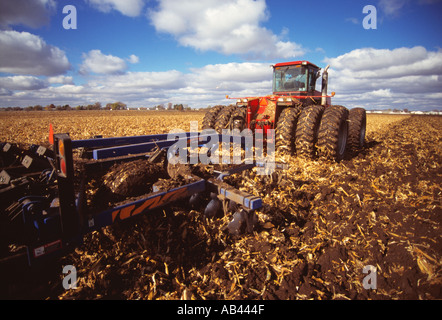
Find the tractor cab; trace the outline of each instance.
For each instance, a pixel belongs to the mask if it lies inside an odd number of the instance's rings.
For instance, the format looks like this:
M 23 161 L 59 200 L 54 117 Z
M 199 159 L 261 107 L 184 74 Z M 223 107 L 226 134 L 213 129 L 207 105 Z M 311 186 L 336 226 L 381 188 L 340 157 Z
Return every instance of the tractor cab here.
M 294 92 L 297 95 L 315 95 L 316 80 L 319 76 L 319 72 L 320 68 L 313 64 L 307 61 L 295 61 L 291 62 L 279 63 L 273 66 L 274 71 L 273 74 L 273 95 L 293 95 Z

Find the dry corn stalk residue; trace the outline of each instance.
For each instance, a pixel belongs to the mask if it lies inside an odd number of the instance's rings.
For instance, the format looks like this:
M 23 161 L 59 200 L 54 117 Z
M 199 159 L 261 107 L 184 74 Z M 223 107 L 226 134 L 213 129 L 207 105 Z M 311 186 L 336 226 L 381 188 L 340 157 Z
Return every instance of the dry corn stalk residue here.
M 441 179 L 442 117 L 368 115 L 367 144 L 360 153 L 348 157 L 339 163 L 305 160 L 293 157 L 279 159 L 289 164 L 289 169 L 261 177 L 254 171 L 229 177 L 228 182 L 238 188 L 262 197 L 264 206 L 258 211 L 259 225 L 253 233 L 239 236 L 228 235 L 223 229 L 232 217 L 232 212 L 209 219 L 205 218 L 200 207 L 190 208 L 187 203 L 178 203 L 122 222 L 85 236 L 84 243 L 59 263 L 74 265 L 79 273 L 76 290 L 60 290 L 63 275 L 58 274 L 45 280 L 34 293 L 23 290 L 22 296 L 59 299 L 94 299 L 107 298 L 130 299 L 442 299 Z M 0 115 L 2 130 L 0 140 L 24 143 L 41 143 L 46 141 L 49 122 L 53 123 L 55 132 L 70 132 L 74 139 L 89 138 L 94 135 L 113 136 L 161 133 L 177 127 L 188 131 L 189 120 L 202 120 L 204 113 L 156 113 L 117 112 L 113 114 L 96 112 L 77 117 L 67 113 L 45 115 L 30 113 L 16 121 L 4 114 Z M 373 265 L 377 271 L 377 289 L 363 288 L 363 267 Z

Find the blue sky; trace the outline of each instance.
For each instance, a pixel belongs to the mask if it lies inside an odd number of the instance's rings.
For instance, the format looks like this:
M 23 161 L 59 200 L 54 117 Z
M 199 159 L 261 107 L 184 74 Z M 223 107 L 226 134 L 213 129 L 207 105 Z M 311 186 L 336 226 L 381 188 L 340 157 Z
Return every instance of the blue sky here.
M 0 0 L 0 107 L 57 104 L 77 105 L 123 101 L 130 107 L 150 107 L 158 104 L 183 103 L 195 108 L 218 104 L 229 104 L 224 95 L 239 96 L 267 95 L 271 93 L 271 63 L 296 60 L 308 60 L 322 67 L 330 64 L 330 91 L 337 91 L 333 103 L 354 107 L 362 106 L 368 109 L 407 108 L 411 110 L 425 110 L 442 109 L 442 18 L 442 0 L 377 0 L 369 1 L 347 0 L 338 1 L 226 0 L 59 0 Z M 67 4 L 76 7 L 77 29 L 63 29 L 63 9 Z M 377 28 L 368 30 L 363 27 L 364 14 L 363 9 L 367 4 L 376 7 Z

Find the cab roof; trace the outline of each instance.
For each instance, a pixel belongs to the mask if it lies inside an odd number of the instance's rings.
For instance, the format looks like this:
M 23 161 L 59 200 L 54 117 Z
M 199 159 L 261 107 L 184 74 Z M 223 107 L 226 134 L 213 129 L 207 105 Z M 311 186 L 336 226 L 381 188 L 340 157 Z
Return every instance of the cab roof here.
M 319 67 L 314 64 L 310 62 L 305 60 L 302 60 L 300 61 L 284 62 L 273 65 L 274 69 L 276 67 L 288 66 L 295 65 L 300 65 L 312 66 L 319 69 Z

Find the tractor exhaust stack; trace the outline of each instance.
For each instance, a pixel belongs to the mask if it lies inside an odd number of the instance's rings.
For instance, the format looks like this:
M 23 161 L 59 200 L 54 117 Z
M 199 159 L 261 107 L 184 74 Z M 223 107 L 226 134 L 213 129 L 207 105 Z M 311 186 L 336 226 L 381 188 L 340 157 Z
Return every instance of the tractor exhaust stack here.
M 327 94 L 328 78 L 328 73 L 329 65 L 327 65 L 324 70 L 322 76 L 322 96 L 321 105 L 326 105 L 327 103 L 327 97 L 326 99 Z

